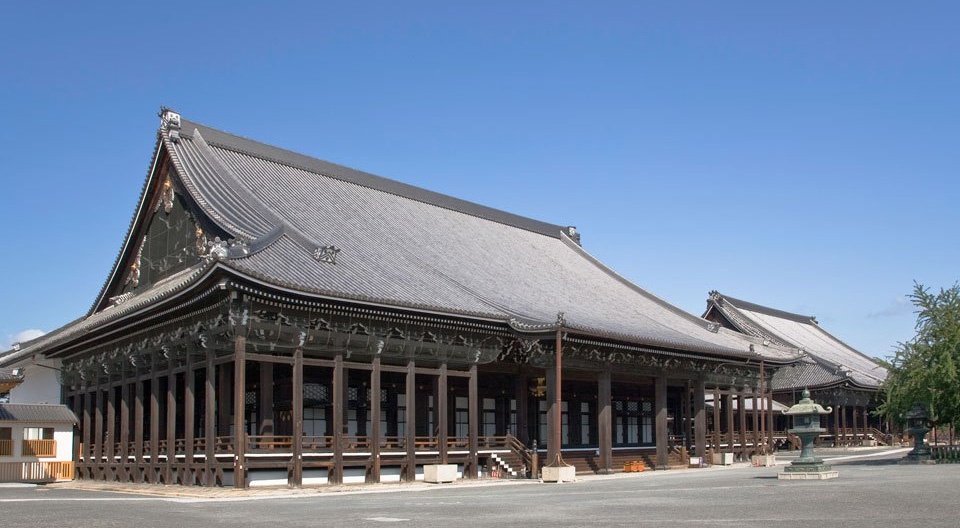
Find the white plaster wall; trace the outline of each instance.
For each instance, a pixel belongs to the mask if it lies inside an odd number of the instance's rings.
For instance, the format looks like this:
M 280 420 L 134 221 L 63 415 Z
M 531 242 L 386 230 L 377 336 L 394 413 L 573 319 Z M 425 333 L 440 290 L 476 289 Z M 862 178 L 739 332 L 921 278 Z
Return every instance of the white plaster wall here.
M 0 458 L 0 462 L 36 462 L 73 461 L 72 449 L 73 443 L 73 426 L 64 424 L 54 425 L 54 437 L 57 447 L 57 453 L 55 458 L 47 457 L 22 457 L 22 444 L 24 428 L 33 427 L 52 427 L 49 423 L 45 424 L 28 422 L 22 422 L 2 421 L 0 426 L 12 428 L 13 451 L 14 456 Z
M 54 438 L 57 444 L 57 448 L 56 461 L 73 461 L 73 427 L 69 426 L 59 425 L 55 427 Z
M 24 371 L 24 381 L 10 391 L 10 403 L 40 403 L 61 404 L 61 387 L 57 379 L 57 371 L 60 367 L 60 362 L 44 361 L 42 365 L 30 363 L 22 367 Z

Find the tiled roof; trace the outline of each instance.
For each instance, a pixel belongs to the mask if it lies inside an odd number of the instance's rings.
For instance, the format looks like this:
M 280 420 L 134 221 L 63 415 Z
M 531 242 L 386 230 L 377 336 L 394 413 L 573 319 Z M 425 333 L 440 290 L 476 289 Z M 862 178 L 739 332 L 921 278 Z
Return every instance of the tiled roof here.
M 803 362 L 784 371 L 778 383 L 784 384 L 795 383 L 794 387 L 825 385 L 848 379 L 861 387 L 876 388 L 886 379 L 887 370 L 874 360 L 851 347 L 821 328 L 814 317 L 786 312 L 712 292 L 708 304 L 708 312 L 715 308 L 742 331 L 749 334 L 770 339 L 786 345 L 802 349 L 812 361 Z M 794 377 L 794 381 L 789 381 L 788 374 Z
M 15 404 L 7 403 L 5 404 L 0 404 L 0 421 L 15 421 L 37 423 L 63 423 L 74 424 L 78 422 L 77 418 L 73 412 L 65 405 L 53 404 Z
M 453 316 L 465 316 L 507 324 L 521 332 L 554 329 L 559 311 L 564 313 L 565 328 L 585 336 L 671 350 L 750 358 L 760 355 L 773 362 L 795 361 L 797 351 L 723 328 L 674 307 L 612 271 L 583 249 L 568 228 L 518 216 L 297 154 L 182 120 L 178 139 L 162 127 L 156 157 L 167 151 L 188 198 L 226 232 L 247 244 L 250 250 L 196 265 L 133 296 L 120 305 L 104 309 L 116 271 L 107 282 L 92 314 L 25 345 L 14 357 L 24 357 L 142 310 L 189 288 L 218 267 L 281 289 L 337 300 L 362 302 Z M 340 249 L 333 264 L 315 259 L 317 249 L 331 246 Z M 137 209 L 141 216 L 149 213 L 144 194 Z M 128 254 L 134 238 L 129 233 L 121 255 Z M 161 178 L 154 169 L 143 189 L 151 189 L 150 178 Z
M 668 304 L 609 270 L 566 235 L 565 228 L 491 209 L 271 147 L 184 120 L 178 142 L 164 132 L 164 142 L 192 199 L 229 234 L 251 240 L 253 255 L 224 260 L 225 265 L 274 285 L 341 298 L 454 314 L 466 314 L 523 325 L 548 326 L 555 324 L 558 312 L 564 312 L 567 325 L 589 334 L 612 337 L 637 344 L 747 356 L 751 342 L 735 332 L 710 330 L 711 324 Z M 341 249 L 334 265 L 314 259 L 314 251 L 327 245 Z M 794 356 L 790 350 L 765 346 L 763 353 L 782 361 Z

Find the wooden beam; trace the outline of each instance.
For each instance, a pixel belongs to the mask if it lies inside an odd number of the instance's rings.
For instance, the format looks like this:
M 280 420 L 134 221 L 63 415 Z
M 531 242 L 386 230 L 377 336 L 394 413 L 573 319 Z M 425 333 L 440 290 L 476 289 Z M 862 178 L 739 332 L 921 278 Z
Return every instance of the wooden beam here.
M 292 365 L 294 361 L 293 356 L 277 356 L 252 352 L 247 352 L 245 358 L 246 356 L 247 361 L 255 361 L 263 365 L 283 364 Z

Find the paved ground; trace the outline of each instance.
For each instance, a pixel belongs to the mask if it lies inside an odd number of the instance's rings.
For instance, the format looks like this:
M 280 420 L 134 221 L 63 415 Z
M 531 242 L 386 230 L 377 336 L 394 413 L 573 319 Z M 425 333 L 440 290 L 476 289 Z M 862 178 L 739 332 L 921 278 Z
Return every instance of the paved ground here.
M 747 466 L 669 471 L 582 478 L 577 483 L 543 484 L 527 481 L 491 481 L 452 485 L 405 484 L 298 490 L 186 490 L 176 487 L 148 486 L 123 486 L 123 492 L 89 489 L 86 483 L 58 486 L 0 488 L 0 525 L 5 527 L 36 526 L 107 527 L 282 526 L 377 526 L 387 524 L 406 526 L 536 527 L 541 526 L 834 526 L 848 528 L 888 526 L 960 527 L 956 506 L 960 501 L 960 465 L 903 466 L 893 463 L 905 450 L 842 450 L 823 454 L 832 459 L 841 478 L 821 482 L 779 481 L 775 477 L 781 468 L 755 468 Z

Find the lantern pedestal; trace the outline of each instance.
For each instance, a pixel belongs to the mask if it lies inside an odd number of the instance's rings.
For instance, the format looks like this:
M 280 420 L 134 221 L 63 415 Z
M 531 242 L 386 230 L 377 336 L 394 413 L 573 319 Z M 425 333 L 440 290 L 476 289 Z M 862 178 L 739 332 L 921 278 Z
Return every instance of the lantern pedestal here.
M 914 437 L 914 447 L 905 457 L 898 462 L 900 464 L 934 464 L 937 462 L 932 459 L 932 455 L 930 447 L 925 442 L 925 436 L 929 432 L 928 417 L 926 410 L 922 405 L 916 404 L 906 415 L 907 425 L 906 432 Z
M 811 400 L 809 391 L 805 389 L 802 394 L 802 399 L 783 414 L 793 415 L 794 427 L 787 432 L 797 435 L 801 441 L 802 449 L 799 457 L 777 475 L 779 480 L 825 480 L 839 477 L 838 473 L 822 460 L 814 455 L 813 446 L 815 439 L 826 430 L 820 427 L 820 415 L 829 414 L 832 409 L 825 409 Z

